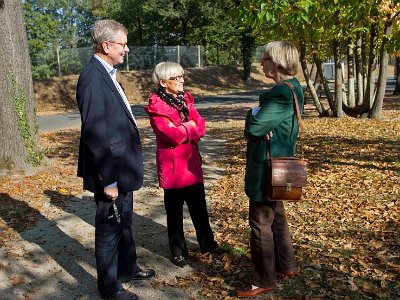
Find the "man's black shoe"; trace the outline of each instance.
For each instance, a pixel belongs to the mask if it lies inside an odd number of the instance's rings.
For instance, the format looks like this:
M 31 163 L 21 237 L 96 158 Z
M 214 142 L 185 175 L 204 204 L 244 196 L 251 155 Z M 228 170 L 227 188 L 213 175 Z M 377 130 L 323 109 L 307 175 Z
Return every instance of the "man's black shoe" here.
M 182 268 L 186 265 L 186 264 L 185 260 L 183 256 L 175 256 L 177 257 L 173 257 L 172 262 L 176 265 Z
M 132 275 L 133 276 L 119 278 L 119 281 L 124 283 L 128 282 L 132 280 L 137 280 L 148 279 L 154 276 L 155 275 L 155 271 L 152 269 L 145 269 L 143 270 L 139 268 L 138 270 L 139 271 Z
M 114 296 L 109 296 L 101 295 L 101 298 L 105 299 L 120 300 L 136 300 L 140 298 L 135 294 L 127 290 L 123 289 L 116 293 Z

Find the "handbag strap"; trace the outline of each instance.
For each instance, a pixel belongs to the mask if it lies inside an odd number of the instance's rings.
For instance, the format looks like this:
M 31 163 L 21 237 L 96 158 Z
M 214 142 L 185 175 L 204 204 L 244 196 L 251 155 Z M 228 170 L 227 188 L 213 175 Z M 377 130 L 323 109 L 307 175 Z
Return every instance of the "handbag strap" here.
M 296 93 L 295 93 L 293 85 L 289 82 L 281 82 L 286 85 L 290 88 L 294 99 L 295 109 L 296 114 L 298 123 L 299 125 L 299 139 L 301 134 L 301 129 L 303 128 L 301 116 L 299 108 L 298 99 Z
M 303 128 L 303 125 L 299 108 L 298 100 L 297 95 L 292 84 L 289 82 L 281 82 L 286 85 L 290 88 L 290 89 L 292 93 L 294 101 L 294 109 L 296 113 L 298 123 L 299 127 L 298 140 L 298 144 L 300 147 L 301 155 L 304 159 L 304 152 L 302 140 L 301 136 L 301 132 Z
M 293 85 L 289 82 L 281 82 L 286 85 L 287 85 L 290 89 L 292 93 L 294 101 L 294 110 L 296 114 L 299 127 L 298 141 L 299 143 L 302 157 L 304 157 L 303 145 L 302 143 L 301 134 L 301 130 L 303 127 L 298 101 L 297 94 L 295 93 Z M 268 142 L 266 151 L 267 153 L 267 160 L 270 156 L 270 150 L 269 152 L 270 142 L 269 144 Z

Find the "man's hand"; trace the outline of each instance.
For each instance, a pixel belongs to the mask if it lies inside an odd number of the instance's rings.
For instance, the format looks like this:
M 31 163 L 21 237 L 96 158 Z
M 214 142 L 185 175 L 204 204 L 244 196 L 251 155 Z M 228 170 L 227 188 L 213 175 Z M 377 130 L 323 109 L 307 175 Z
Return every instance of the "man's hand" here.
M 264 140 L 269 141 L 273 136 L 272 130 L 271 132 L 269 132 L 265 137 L 264 135 Z
M 113 200 L 113 201 L 117 199 L 118 195 L 118 189 L 117 185 L 113 186 L 108 186 L 104 187 L 104 193 L 108 199 Z

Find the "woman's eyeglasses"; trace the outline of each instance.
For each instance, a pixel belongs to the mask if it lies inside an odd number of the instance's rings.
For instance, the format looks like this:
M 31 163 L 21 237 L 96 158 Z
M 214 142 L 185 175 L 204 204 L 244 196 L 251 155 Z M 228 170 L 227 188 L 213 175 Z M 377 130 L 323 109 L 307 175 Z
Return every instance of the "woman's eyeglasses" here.
M 263 57 L 262 62 L 263 63 L 266 61 L 271 60 L 272 62 L 272 58 L 270 57 Z
M 175 77 L 171 77 L 167 80 L 173 80 L 178 81 L 183 79 L 184 81 L 185 77 L 182 73 L 182 75 L 174 76 Z

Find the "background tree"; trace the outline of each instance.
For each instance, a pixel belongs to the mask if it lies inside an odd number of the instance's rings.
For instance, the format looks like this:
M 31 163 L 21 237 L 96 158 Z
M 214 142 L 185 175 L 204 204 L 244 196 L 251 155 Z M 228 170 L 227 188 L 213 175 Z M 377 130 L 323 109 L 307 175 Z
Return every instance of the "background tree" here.
M 240 7 L 243 22 L 262 34 L 267 41 L 274 37 L 291 41 L 300 46 L 303 72 L 312 97 L 320 115 L 325 115 L 326 110 L 319 99 L 310 75 L 309 66 L 316 64 L 318 69 L 318 76 L 322 82 L 328 99 L 329 109 L 334 117 L 341 117 L 345 113 L 352 116 L 378 118 L 382 109 L 390 47 L 392 43 L 399 45 L 400 41 L 394 38 L 399 29 L 395 22 L 400 14 L 400 0 L 374 0 L 364 1 L 342 0 L 306 0 L 302 1 L 286 0 L 282 1 L 266 0 L 243 0 Z M 354 57 L 357 82 L 358 106 L 353 107 L 353 90 L 345 89 L 345 86 L 354 89 L 352 72 L 348 72 L 347 85 L 342 84 L 342 77 L 339 73 L 343 72 L 342 64 L 344 64 L 347 51 L 353 40 L 357 41 L 356 57 Z M 334 57 L 335 72 L 334 95 L 332 96 L 320 64 L 329 57 Z M 379 82 L 375 85 L 377 77 Z M 369 64 L 364 64 L 367 59 Z
M 55 76 L 57 73 L 57 49 L 66 49 L 91 45 L 90 34 L 90 29 L 93 23 L 94 18 L 91 12 L 91 0 L 25 0 L 23 3 L 28 39 L 30 54 L 33 65 L 33 77 L 38 78 Z
M 26 169 L 30 166 L 39 164 L 42 157 L 41 153 L 37 151 L 37 127 L 34 109 L 34 97 L 30 63 L 26 32 L 20 0 L 1 0 L 0 5 L 0 42 L 2 46 L 2 54 L 0 57 L 0 68 L 5 71 L 1 72 L 0 87 L 0 98 L 2 102 L 0 106 L 0 171 L 3 173 L 8 170 L 17 169 Z
M 228 14 L 235 4 L 227 0 L 204 1 L 190 0 L 146 0 L 120 0 L 116 1 L 98 0 L 93 13 L 97 18 L 113 18 L 126 26 L 129 32 L 128 39 L 131 46 L 145 46 L 202 45 L 205 49 L 205 62 L 212 64 L 223 64 L 237 62 L 240 45 L 240 35 L 237 22 Z

